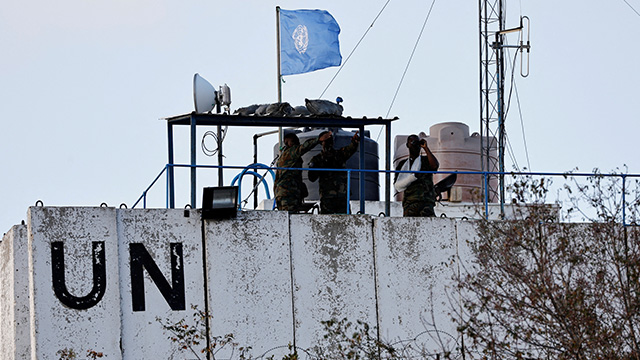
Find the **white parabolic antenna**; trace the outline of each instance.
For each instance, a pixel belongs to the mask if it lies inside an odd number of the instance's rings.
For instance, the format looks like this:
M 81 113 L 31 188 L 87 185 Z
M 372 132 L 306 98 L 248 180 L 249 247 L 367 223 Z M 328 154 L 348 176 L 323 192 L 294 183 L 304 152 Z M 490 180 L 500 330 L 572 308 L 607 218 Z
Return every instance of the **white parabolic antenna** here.
M 206 113 L 211 111 L 216 105 L 217 94 L 213 86 L 205 79 L 196 73 L 193 80 L 193 92 L 195 109 L 196 113 Z

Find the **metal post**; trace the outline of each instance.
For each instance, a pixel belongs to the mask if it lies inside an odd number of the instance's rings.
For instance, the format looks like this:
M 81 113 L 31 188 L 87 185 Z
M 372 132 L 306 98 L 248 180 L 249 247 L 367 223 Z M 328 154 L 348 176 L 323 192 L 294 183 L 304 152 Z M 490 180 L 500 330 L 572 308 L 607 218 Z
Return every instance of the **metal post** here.
M 489 198 L 488 180 L 488 176 L 487 172 L 484 172 L 483 177 L 484 181 L 485 193 L 484 199 L 485 209 L 485 217 L 488 221 L 489 217 L 488 204 L 489 201 L 488 196 Z
M 386 143 L 385 166 L 386 170 L 385 177 L 385 213 L 388 218 L 390 214 L 391 184 L 391 175 L 389 171 L 391 170 L 391 123 L 389 122 L 386 126 Z
M 499 173 L 500 171 L 499 180 L 500 212 L 501 218 L 504 219 L 504 209 L 505 193 L 504 174 L 505 170 L 504 165 L 505 137 L 504 114 L 504 82 L 503 73 L 504 69 L 503 62 L 503 56 L 502 41 L 503 35 L 498 32 L 497 31 L 495 44 L 496 58 L 497 95 L 498 115 L 498 151 Z
M 359 166 L 360 170 L 359 175 L 360 187 L 359 185 L 360 193 L 360 213 L 365 215 L 365 173 L 361 170 L 365 169 L 365 146 L 364 126 L 360 126 L 359 130 L 360 136 L 360 155 L 359 160 L 360 164 Z
M 173 166 L 174 162 L 173 141 L 173 126 L 168 120 L 167 122 L 168 126 L 167 130 L 168 138 L 168 170 L 167 174 L 168 200 L 168 204 L 167 204 L 169 208 L 175 208 L 175 187 L 174 170 Z
M 191 142 L 191 165 L 190 169 L 191 181 L 191 204 L 190 202 L 192 208 L 196 208 L 196 163 L 196 120 L 193 114 L 190 117 Z
M 223 173 L 223 163 L 222 134 L 221 125 L 217 125 L 217 141 L 218 163 L 218 186 L 224 186 Z M 217 113 L 220 113 L 220 104 L 221 103 L 217 102 L 216 109 Z
M 626 175 L 622 174 L 622 207 L 623 205 L 622 212 L 623 222 L 623 226 L 626 226 L 626 179 Z
M 258 163 L 258 134 L 254 134 L 253 139 L 254 150 L 253 159 L 253 163 L 256 164 Z M 253 178 L 254 200 L 254 209 L 257 208 L 258 204 L 258 194 L 257 189 L 258 181 L 256 177 Z
M 351 170 L 349 169 L 347 169 L 347 210 L 347 214 L 351 214 L 350 207 L 350 199 L 351 181 Z
M 277 93 L 278 104 L 282 102 L 281 71 L 281 54 L 280 31 L 280 7 L 276 5 L 276 33 L 277 37 L 276 41 L 277 45 Z M 281 126 L 278 129 L 279 139 L 278 152 L 282 148 L 283 138 L 283 130 Z
M 276 38 L 277 50 L 277 84 L 278 98 L 278 102 L 281 102 L 282 98 L 281 89 L 281 54 L 280 31 L 280 7 L 276 5 L 276 32 L 277 40 Z
M 218 141 L 217 139 L 218 145 L 218 167 L 219 165 L 218 172 L 218 186 L 222 187 L 223 185 L 224 187 L 223 172 L 223 167 L 222 169 L 223 163 L 222 143 L 221 139 L 222 135 L 221 126 L 218 126 L 217 133 Z

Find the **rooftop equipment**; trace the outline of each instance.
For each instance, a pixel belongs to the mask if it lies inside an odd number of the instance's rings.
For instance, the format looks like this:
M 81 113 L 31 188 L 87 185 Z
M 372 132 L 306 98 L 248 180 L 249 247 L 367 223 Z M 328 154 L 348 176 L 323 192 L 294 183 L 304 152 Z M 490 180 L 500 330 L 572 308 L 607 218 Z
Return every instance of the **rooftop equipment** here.
M 236 217 L 238 208 L 238 186 L 225 186 L 223 187 L 206 187 L 203 189 L 202 210 L 202 219 L 223 219 Z

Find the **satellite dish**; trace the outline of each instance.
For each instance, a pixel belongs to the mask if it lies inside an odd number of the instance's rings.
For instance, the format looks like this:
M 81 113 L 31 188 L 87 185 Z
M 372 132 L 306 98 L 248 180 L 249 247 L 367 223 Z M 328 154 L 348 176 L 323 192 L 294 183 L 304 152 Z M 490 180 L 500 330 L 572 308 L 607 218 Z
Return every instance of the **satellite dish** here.
M 193 81 L 193 89 L 194 101 L 195 109 L 196 113 L 204 113 L 211 112 L 217 103 L 217 93 L 212 85 L 206 80 L 197 73 L 195 73 Z

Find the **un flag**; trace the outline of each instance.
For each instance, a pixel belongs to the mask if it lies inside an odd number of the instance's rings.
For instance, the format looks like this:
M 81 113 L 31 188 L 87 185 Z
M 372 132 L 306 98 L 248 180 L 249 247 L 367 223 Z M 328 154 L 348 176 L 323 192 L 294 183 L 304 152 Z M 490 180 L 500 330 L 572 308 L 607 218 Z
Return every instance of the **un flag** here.
M 342 59 L 339 47 L 339 39 L 340 27 L 331 14 L 323 10 L 284 10 L 280 10 L 281 75 L 291 75 L 309 72 L 332 66 L 340 66 Z

